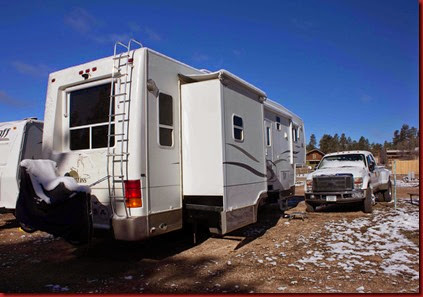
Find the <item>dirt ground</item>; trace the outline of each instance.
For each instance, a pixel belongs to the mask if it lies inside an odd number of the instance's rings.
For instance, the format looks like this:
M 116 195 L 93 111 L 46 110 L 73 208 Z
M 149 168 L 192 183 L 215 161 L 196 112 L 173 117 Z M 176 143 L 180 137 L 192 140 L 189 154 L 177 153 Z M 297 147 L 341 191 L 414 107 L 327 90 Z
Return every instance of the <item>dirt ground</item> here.
M 415 189 L 401 188 L 396 191 L 399 198 L 396 211 L 393 203 L 376 203 L 373 214 L 364 214 L 358 206 L 332 206 L 315 213 L 308 213 L 307 218 L 288 220 L 275 204 L 267 205 L 259 212 L 259 222 L 220 238 L 213 237 L 205 233 L 200 235 L 198 245 L 192 245 L 192 234 L 187 231 L 179 231 L 136 243 L 119 242 L 103 237 L 94 238 L 90 247 L 77 248 L 59 238 L 54 238 L 43 232 L 26 233 L 18 227 L 13 215 L 9 213 L 0 213 L 0 291 L 12 293 L 41 293 L 60 292 L 83 293 L 321 293 L 355 293 L 359 292 L 386 293 L 419 293 L 419 231 L 418 227 L 419 205 L 410 205 L 407 192 L 419 192 Z M 292 208 L 285 213 L 302 212 L 305 208 L 302 195 L 291 201 Z

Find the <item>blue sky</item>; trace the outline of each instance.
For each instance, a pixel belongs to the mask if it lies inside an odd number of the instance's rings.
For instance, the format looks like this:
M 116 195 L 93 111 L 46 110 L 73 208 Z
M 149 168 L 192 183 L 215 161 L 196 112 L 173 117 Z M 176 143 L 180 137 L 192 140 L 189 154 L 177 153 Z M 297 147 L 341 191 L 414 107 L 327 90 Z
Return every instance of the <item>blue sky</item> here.
M 294 0 L 272 1 L 256 1 L 14 1 L 2 6 L 0 24 L 2 43 L 0 50 L 0 122 L 34 116 L 43 119 L 48 73 L 112 54 L 114 41 L 119 40 L 126 42 L 131 37 L 138 39 L 146 46 L 198 68 L 213 70 L 224 68 L 264 90 L 270 98 L 282 104 L 302 118 L 305 122 L 307 142 L 312 132 L 319 139 L 324 134 L 344 133 L 356 140 L 362 135 L 372 142 L 392 141 L 393 131 L 405 123 L 417 127 L 419 122 L 418 113 L 418 0 Z

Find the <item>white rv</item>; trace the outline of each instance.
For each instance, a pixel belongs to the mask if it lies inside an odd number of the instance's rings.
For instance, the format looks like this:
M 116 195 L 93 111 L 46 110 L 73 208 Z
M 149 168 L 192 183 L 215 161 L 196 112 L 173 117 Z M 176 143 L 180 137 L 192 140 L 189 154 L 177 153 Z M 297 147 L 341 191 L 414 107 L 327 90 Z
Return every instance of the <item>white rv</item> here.
M 114 56 L 86 63 L 50 74 L 46 102 L 43 144 L 43 157 L 57 161 L 59 174 L 73 176 L 80 184 L 91 184 L 107 177 L 107 180 L 92 187 L 92 208 L 94 228 L 112 229 L 116 240 L 138 240 L 181 228 L 184 220 L 206 223 L 212 232 L 223 234 L 257 221 L 257 207 L 271 192 L 282 198 L 291 194 L 295 181 L 295 164 L 304 162 L 305 156 L 303 123 L 301 119 L 278 104 L 267 99 L 264 92 L 225 70 L 209 73 L 194 68 L 147 48 L 131 49 L 131 40 L 124 52 L 119 54 L 116 45 Z
M 24 120 L 0 123 L 0 207 L 8 209 L 15 209 L 17 199 L 19 192 L 19 164 L 22 159 L 37 159 L 41 158 L 43 123 L 33 118 L 24 119 Z

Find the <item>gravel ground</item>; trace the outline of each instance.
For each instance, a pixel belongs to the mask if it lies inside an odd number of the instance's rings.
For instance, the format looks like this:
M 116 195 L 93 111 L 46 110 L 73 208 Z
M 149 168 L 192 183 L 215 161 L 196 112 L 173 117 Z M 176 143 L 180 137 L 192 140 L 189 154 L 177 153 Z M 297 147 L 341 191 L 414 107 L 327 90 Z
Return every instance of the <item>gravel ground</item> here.
M 12 293 L 41 293 L 60 292 L 83 293 L 360 293 L 419 293 L 419 206 L 409 204 L 407 192 L 419 192 L 414 188 L 396 189 L 400 198 L 395 211 L 393 203 L 376 203 L 373 214 L 364 214 L 358 206 L 330 206 L 317 213 L 309 213 L 304 220 L 285 218 L 276 205 L 267 205 L 259 212 L 259 222 L 220 238 L 212 237 L 206 233 L 201 234 L 197 245 L 192 245 L 192 235 L 187 231 L 179 231 L 136 243 L 117 242 L 103 237 L 95 238 L 90 247 L 75 247 L 59 238 L 55 238 L 43 232 L 25 233 L 18 227 L 12 214 L 0 213 L 0 291 Z M 305 206 L 300 195 L 290 203 L 294 207 L 285 213 L 304 212 Z

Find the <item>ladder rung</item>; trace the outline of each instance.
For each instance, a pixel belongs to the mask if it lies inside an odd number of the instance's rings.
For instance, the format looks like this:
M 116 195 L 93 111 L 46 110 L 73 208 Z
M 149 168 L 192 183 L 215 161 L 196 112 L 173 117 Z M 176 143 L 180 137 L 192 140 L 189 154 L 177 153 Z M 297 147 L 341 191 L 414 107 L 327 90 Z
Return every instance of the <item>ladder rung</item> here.
M 124 159 L 120 160 L 114 160 L 112 161 L 116 163 L 121 162 L 128 162 L 128 160 L 127 159 Z
M 126 115 L 126 113 L 122 112 L 124 113 L 118 113 L 109 115 L 109 119 L 110 118 L 114 116 L 119 116 Z
M 127 139 L 121 139 L 117 140 L 117 142 L 126 142 L 129 140 Z
M 120 103 L 123 103 L 130 102 L 129 98 L 128 100 L 124 100 L 118 102 Z
M 122 73 L 118 72 L 120 73 L 116 73 L 116 75 L 114 74 L 113 73 L 112 78 L 119 78 L 123 76 L 128 76 L 128 74 L 126 73 Z M 117 70 L 120 71 L 120 67 L 113 67 Z M 114 84 L 116 84 L 116 82 L 111 82 Z
M 123 58 L 129 57 L 131 56 L 127 54 L 125 55 L 120 55 L 112 58 L 115 60 L 119 60 Z
M 127 93 L 120 93 L 116 94 L 110 96 L 112 97 L 115 97 L 127 95 Z
M 129 121 L 129 119 L 126 119 L 122 120 L 118 120 L 118 122 L 125 122 Z
M 110 134 L 108 135 L 109 137 L 116 136 L 122 136 L 126 134 L 123 133 L 118 133 L 114 134 Z
M 129 155 L 129 153 L 123 153 L 119 154 L 107 154 L 107 156 L 122 156 Z

